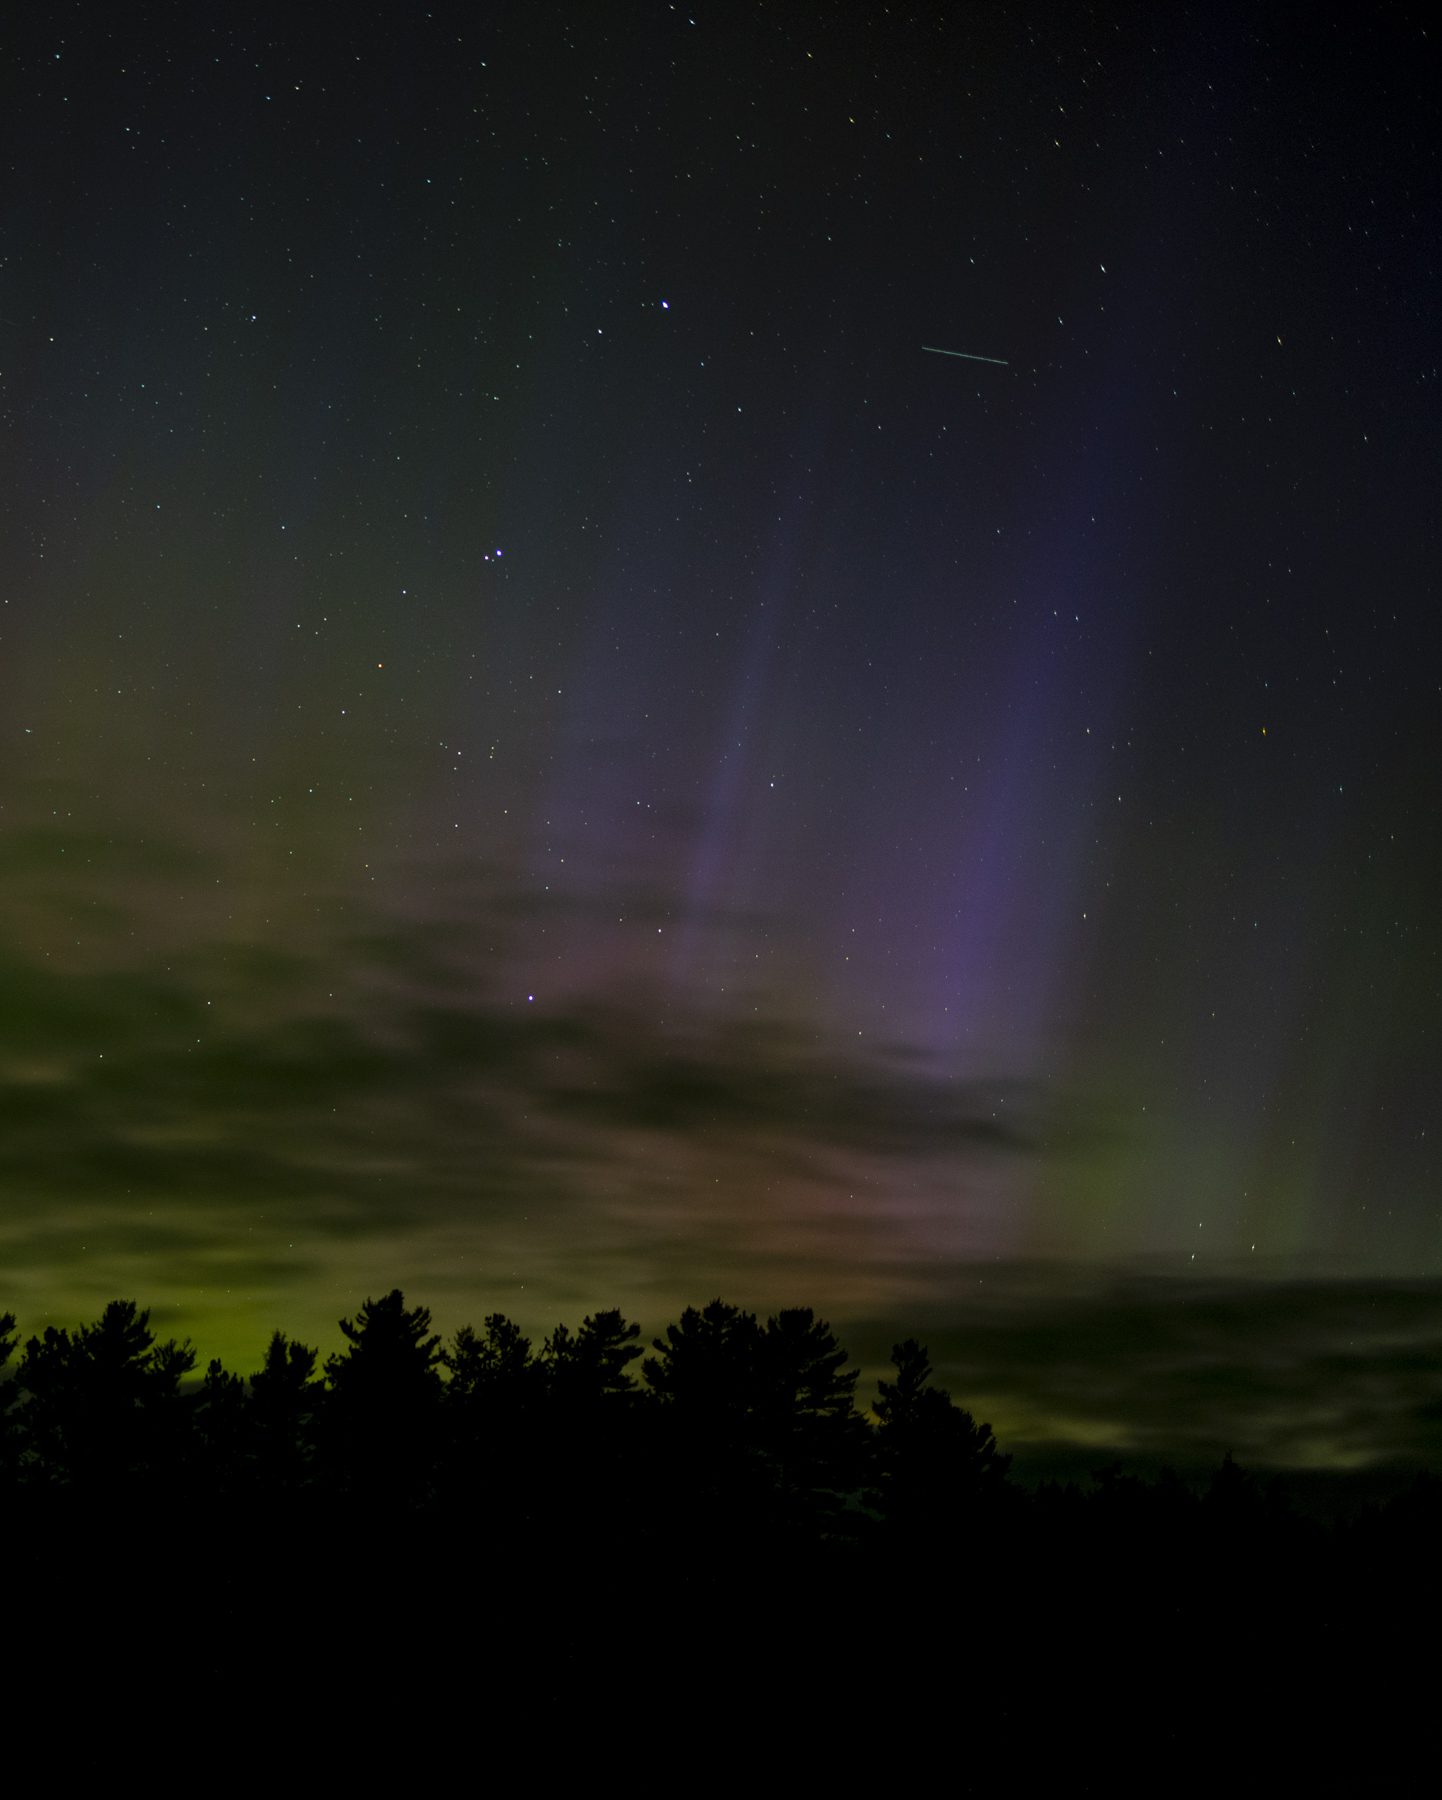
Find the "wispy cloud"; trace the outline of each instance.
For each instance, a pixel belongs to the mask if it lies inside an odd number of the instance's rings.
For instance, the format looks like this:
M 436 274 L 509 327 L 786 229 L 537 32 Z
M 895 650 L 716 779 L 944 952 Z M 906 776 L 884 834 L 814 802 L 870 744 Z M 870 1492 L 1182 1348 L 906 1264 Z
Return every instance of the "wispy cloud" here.
M 1428 1280 L 1205 1278 L 1035 1265 L 955 1270 L 958 1302 L 925 1306 L 932 1360 L 968 1404 L 986 1413 L 1011 1444 L 1034 1457 L 1083 1447 L 1150 1462 L 1213 1463 L 1227 1451 L 1256 1467 L 1442 1466 L 1442 1281 Z M 879 1362 L 891 1325 L 874 1320 L 852 1326 L 857 1353 Z
M 227 1295 L 289 1304 L 317 1289 L 415 1278 L 436 1294 L 493 1280 L 537 1306 L 619 1299 L 666 1309 L 734 1271 L 750 1294 L 874 1294 L 874 1269 L 933 1254 L 937 1232 L 954 1251 L 972 1227 L 957 1199 L 965 1172 L 1029 1164 L 1050 1130 L 1039 1090 L 960 1083 L 899 1052 L 839 1051 L 775 1013 L 697 1009 L 685 993 L 620 988 L 601 971 L 589 987 L 532 1004 L 513 978 L 506 935 L 528 916 L 523 892 L 493 878 L 450 889 L 432 878 L 404 903 L 340 904 L 320 889 L 268 930 L 184 912 L 183 893 L 222 885 L 205 859 L 158 847 L 137 888 L 120 876 L 136 859 L 112 857 L 107 903 L 123 921 L 102 931 L 100 949 L 18 930 L 0 958 L 0 1234 L 9 1280 L 66 1307 L 97 1291 L 133 1290 L 201 1322 Z M 45 845 L 46 879 L 67 882 L 65 905 L 83 905 L 87 840 L 52 832 Z M 174 929 L 159 931 L 152 880 L 172 884 Z M 17 858 L 15 882 L 27 894 L 32 859 Z

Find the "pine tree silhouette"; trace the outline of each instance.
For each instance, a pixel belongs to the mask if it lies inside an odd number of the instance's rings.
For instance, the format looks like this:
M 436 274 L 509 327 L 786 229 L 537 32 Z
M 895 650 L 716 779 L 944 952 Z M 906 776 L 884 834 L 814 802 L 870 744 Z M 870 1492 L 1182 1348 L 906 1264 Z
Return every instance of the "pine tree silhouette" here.
M 539 1361 L 546 1392 L 546 1431 L 532 1443 L 541 1485 L 539 1513 L 573 1532 L 581 1532 L 592 1547 L 623 1529 L 626 1518 L 635 1511 L 634 1484 L 642 1476 L 637 1407 L 639 1395 L 628 1370 L 641 1353 L 639 1324 L 627 1322 L 618 1308 L 585 1317 L 576 1333 L 560 1324 L 546 1340 Z
M 756 1426 L 759 1445 L 770 1461 L 777 1490 L 784 1502 L 833 1511 L 842 1493 L 861 1486 L 865 1474 L 866 1428 L 853 1403 L 858 1371 L 846 1368 L 847 1354 L 824 1321 L 818 1321 L 810 1308 L 789 1309 L 770 1319 L 756 1346 L 759 1381 Z
M 51 1484 L 123 1491 L 175 1474 L 188 1449 L 190 1400 L 181 1392 L 181 1380 L 194 1368 L 195 1354 L 188 1344 L 157 1344 L 149 1328 L 149 1312 L 139 1312 L 134 1301 L 111 1301 L 98 1322 L 71 1332 L 48 1326 L 42 1336 L 29 1338 L 16 1380 L 27 1397 L 20 1420 L 26 1450 Z
M 522 1390 L 539 1386 L 539 1372 L 531 1356 L 531 1342 L 507 1316 L 498 1313 L 486 1316 L 483 1333 L 479 1334 L 470 1326 L 460 1327 L 450 1349 L 443 1351 L 440 1361 L 449 1372 L 448 1397 L 452 1403 L 463 1403 L 477 1397 L 492 1405 L 506 1396 L 518 1396 Z
M 318 1414 L 319 1440 L 323 1467 L 328 1483 L 353 1496 L 389 1506 L 411 1508 L 424 1504 L 431 1494 L 439 1447 L 439 1413 L 442 1397 L 440 1337 L 430 1335 L 431 1315 L 426 1307 L 407 1308 L 401 1290 L 393 1290 L 378 1301 L 366 1300 L 355 1319 L 339 1321 L 349 1348 L 326 1361 L 327 1388 Z
M 761 1332 L 756 1316 L 716 1298 L 703 1309 L 687 1308 L 678 1323 L 667 1326 L 664 1337 L 652 1340 L 657 1356 L 646 1358 L 641 1372 L 653 1395 L 685 1425 L 689 1434 L 709 1432 L 720 1442 L 740 1443 L 749 1436 L 749 1420 L 756 1406 Z
M 632 1397 L 635 1389 L 627 1369 L 642 1352 L 638 1344 L 640 1325 L 626 1322 L 618 1308 L 587 1317 L 575 1334 L 561 1323 L 542 1346 L 541 1362 L 552 1398 L 568 1411 L 590 1410 L 605 1401 Z
M 531 1341 L 502 1313 L 487 1315 L 481 1333 L 463 1325 L 440 1359 L 448 1374 L 442 1408 L 444 1484 L 450 1504 L 462 1514 L 474 1515 L 479 1508 L 495 1530 L 509 1529 L 533 1515 L 540 1476 L 535 1447 L 541 1432 L 546 1399 L 545 1372 L 531 1353 Z
M 227 1498 L 238 1494 L 247 1483 L 246 1393 L 244 1380 L 226 1371 L 218 1359 L 210 1360 L 193 1408 L 195 1474 L 200 1490 L 207 1499 Z
M 298 1491 L 309 1479 L 314 1455 L 316 1413 L 323 1400 L 322 1384 L 315 1376 L 318 1352 L 276 1330 L 269 1341 L 262 1367 L 250 1376 L 246 1413 L 247 1450 L 255 1483 L 267 1494 L 279 1496 Z
M 651 1399 L 654 1455 L 667 1472 L 668 1504 L 663 1524 L 679 1545 L 707 1535 L 716 1543 L 734 1535 L 741 1521 L 756 1516 L 763 1507 L 770 1485 L 756 1441 L 755 1427 L 761 1329 L 755 1316 L 717 1298 L 701 1309 L 689 1308 L 652 1343 L 657 1354 L 644 1360 L 641 1372 Z
M 956 1522 L 959 1511 L 997 1494 L 1012 1460 L 999 1452 L 990 1424 L 977 1424 L 971 1414 L 954 1403 L 948 1391 L 932 1383 L 927 1350 L 914 1339 L 893 1346 L 894 1380 L 880 1380 L 874 1409 L 877 1419 L 874 1460 L 877 1478 L 873 1498 L 885 1518 L 894 1525 L 935 1530 Z

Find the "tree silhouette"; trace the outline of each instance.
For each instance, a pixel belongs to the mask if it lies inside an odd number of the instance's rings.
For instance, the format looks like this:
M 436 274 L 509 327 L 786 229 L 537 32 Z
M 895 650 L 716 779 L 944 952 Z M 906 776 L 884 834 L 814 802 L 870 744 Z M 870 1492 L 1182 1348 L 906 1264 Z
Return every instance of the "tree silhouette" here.
M 393 1290 L 342 1323 L 343 1347 L 318 1379 L 317 1352 L 276 1332 L 248 1382 L 213 1361 L 199 1378 L 189 1345 L 158 1344 L 134 1302 L 114 1301 L 95 1324 L 30 1337 L 18 1362 L 14 1319 L 0 1313 L 1 1435 L 16 1479 L 0 1486 L 0 1518 L 9 1524 L 6 1608 L 30 1662 L 52 1683 L 75 1618 L 103 1625 L 134 1607 L 136 1589 L 229 1679 L 264 1664 L 280 1616 L 320 1634 L 335 1617 L 359 1617 L 367 1636 L 336 1677 L 337 1697 L 368 1671 L 421 1704 L 425 1685 L 439 1681 L 442 1708 L 483 1680 L 520 1695 L 537 1674 L 554 1717 L 572 1700 L 611 1705 L 602 1669 L 618 1641 L 612 1618 L 686 1604 L 705 1624 L 656 1670 L 651 1699 L 664 1703 L 740 1680 L 799 1719 L 833 1703 L 834 1665 L 810 1648 L 838 1638 L 917 1641 L 938 1615 L 976 1621 L 968 1682 L 1003 1711 L 1018 1659 L 1031 1654 L 1039 1616 L 1085 1621 L 1088 1658 L 1058 1660 L 1076 1717 L 1091 1713 L 1128 1655 L 1169 1671 L 1180 1656 L 1208 1668 L 1236 1655 L 1236 1607 L 1244 1603 L 1268 1665 L 1377 1639 L 1378 1608 L 1424 1584 L 1442 1502 L 1437 1482 L 1335 1531 L 1288 1510 L 1278 1492 L 1226 1460 L 1208 1483 L 1166 1472 L 1151 1480 L 1111 1467 L 1083 1486 L 1011 1487 L 993 1436 L 936 1385 L 922 1344 L 897 1343 L 870 1422 L 856 1414 L 856 1376 L 828 1323 L 801 1307 L 765 1319 L 717 1299 L 665 1329 L 642 1362 L 638 1328 L 614 1308 L 552 1331 L 540 1351 L 499 1312 L 440 1347 L 428 1313 Z M 488 1621 L 454 1671 L 417 1656 L 415 1646 L 440 1640 L 461 1608 Z M 602 1624 L 557 1655 L 550 1624 L 567 1607 Z M 766 1609 L 796 1626 L 757 1640 L 753 1620 Z M 111 1682 L 120 1658 L 90 1659 Z M 50 1620 L 55 1647 L 35 1655 Z
M 561 1323 L 543 1345 L 541 1360 L 550 1393 L 567 1411 L 589 1410 L 605 1402 L 628 1399 L 636 1392 L 628 1371 L 630 1363 L 642 1354 L 638 1343 L 640 1325 L 626 1322 L 619 1308 L 586 1317 L 576 1333 Z
M 810 1308 L 788 1309 L 769 1319 L 756 1344 L 758 1378 L 756 1432 L 760 1449 L 770 1459 L 775 1486 L 785 1500 L 806 1496 L 814 1506 L 823 1494 L 836 1495 L 862 1485 L 867 1432 L 853 1401 L 858 1372 L 846 1369 L 847 1355 L 826 1323 L 816 1319 Z
M 660 1400 L 692 1412 L 721 1418 L 740 1410 L 753 1383 L 759 1327 L 755 1316 L 717 1298 L 700 1310 L 687 1307 L 678 1323 L 667 1326 L 664 1337 L 652 1340 L 657 1356 L 646 1358 L 642 1376 Z
M 487 1315 L 481 1335 L 468 1325 L 458 1329 L 450 1349 L 443 1351 L 439 1360 L 449 1372 L 448 1399 L 454 1405 L 480 1399 L 490 1406 L 538 1386 L 539 1371 L 531 1356 L 531 1342 L 505 1314 Z
M 807 1308 L 786 1309 L 761 1326 L 755 1315 L 717 1299 L 701 1310 L 690 1309 L 657 1340 L 641 1370 L 654 1406 L 665 1469 L 682 1505 L 701 1515 L 688 1526 L 737 1541 L 801 1534 L 815 1542 L 835 1528 L 849 1494 L 863 1487 L 866 1478 L 868 1429 L 853 1405 L 857 1373 L 846 1368 L 847 1356 L 828 1325 Z
M 716 1542 L 735 1532 L 739 1523 L 758 1514 L 768 1486 L 754 1432 L 761 1331 L 755 1316 L 717 1298 L 701 1309 L 689 1308 L 652 1343 L 657 1355 L 645 1359 L 641 1372 L 652 1402 L 655 1454 L 666 1471 L 669 1503 L 664 1525 L 682 1543 L 702 1532 Z
M 545 1385 L 545 1429 L 534 1435 L 531 1448 L 536 1478 L 532 1513 L 572 1538 L 583 1555 L 601 1558 L 600 1542 L 615 1538 L 635 1512 L 634 1483 L 642 1476 L 636 1403 L 639 1398 L 628 1369 L 639 1356 L 639 1325 L 627 1322 L 618 1308 L 585 1317 L 577 1332 L 559 1324 L 544 1343 L 538 1363 Z
M 181 1380 L 194 1368 L 195 1354 L 188 1344 L 157 1344 L 149 1328 L 149 1312 L 138 1312 L 134 1301 L 111 1301 L 98 1322 L 71 1332 L 53 1326 L 28 1340 L 16 1379 L 27 1398 L 20 1417 L 26 1452 L 51 1483 L 63 1486 L 107 1486 L 119 1490 L 172 1473 L 183 1457 L 188 1440 L 189 1402 L 181 1391 Z
M 911 1338 L 892 1347 L 895 1379 L 878 1381 L 874 1466 L 878 1475 L 873 1497 L 884 1517 L 893 1524 L 934 1529 L 955 1522 L 959 1511 L 997 1493 L 1012 1459 L 999 1452 L 990 1424 L 977 1425 L 972 1415 L 953 1402 L 948 1391 L 932 1383 L 927 1349 Z
M 321 1382 L 314 1377 L 318 1352 L 276 1330 L 269 1341 L 262 1367 L 250 1376 L 246 1420 L 246 1447 L 253 1478 L 266 1493 L 278 1495 L 297 1491 L 308 1479 L 314 1451 L 315 1417 L 323 1395 Z
M 339 1321 L 348 1349 L 326 1360 L 327 1388 L 318 1417 L 321 1457 L 328 1482 L 353 1495 L 388 1505 L 415 1507 L 428 1498 L 438 1447 L 438 1415 L 442 1397 L 440 1337 L 430 1335 L 431 1315 L 427 1307 L 406 1308 L 402 1291 L 393 1290 L 378 1301 L 367 1299 L 354 1320 Z
M 0 1377 L 0 1483 L 8 1487 L 13 1480 L 18 1466 L 19 1452 L 19 1435 L 14 1415 L 15 1383 L 13 1378 Z M 18 1345 L 18 1336 L 15 1331 L 16 1321 L 13 1314 L 0 1312 L 0 1371 L 5 1368 Z
M 246 1479 L 246 1393 L 243 1379 L 226 1371 L 218 1359 L 211 1359 L 194 1402 L 193 1419 L 196 1441 L 194 1446 L 196 1470 L 200 1486 L 208 1496 L 236 1493 Z
M 534 1445 L 545 1400 L 545 1372 L 531 1353 L 531 1343 L 514 1322 L 500 1312 L 486 1316 L 482 1332 L 463 1325 L 439 1358 L 448 1373 L 443 1402 L 445 1481 L 454 1505 L 468 1511 L 481 1507 L 495 1519 L 516 1520 L 532 1511 L 536 1481 Z
M 641 1373 L 652 1393 L 689 1439 L 709 1438 L 718 1450 L 738 1447 L 749 1439 L 749 1421 L 755 1405 L 759 1365 L 761 1332 L 756 1316 L 716 1298 L 703 1309 L 687 1308 L 678 1323 L 667 1326 L 664 1337 L 652 1340 L 657 1356 L 645 1358 Z

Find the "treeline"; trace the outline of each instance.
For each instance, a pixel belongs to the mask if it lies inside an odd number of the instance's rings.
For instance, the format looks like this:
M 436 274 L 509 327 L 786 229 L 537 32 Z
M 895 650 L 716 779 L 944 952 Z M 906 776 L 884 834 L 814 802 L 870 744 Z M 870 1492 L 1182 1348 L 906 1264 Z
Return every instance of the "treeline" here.
M 857 1405 L 857 1373 L 828 1325 L 803 1308 L 762 1319 L 720 1301 L 687 1312 L 648 1345 L 619 1311 L 598 1312 L 534 1345 L 500 1313 L 444 1342 L 396 1290 L 340 1323 L 345 1346 L 329 1358 L 276 1332 L 259 1368 L 243 1377 L 155 1335 L 134 1302 L 114 1301 L 94 1324 L 20 1339 L 12 1316 L 0 1318 L 0 1617 L 14 1679 L 12 1720 L 68 1683 L 131 1732 L 183 1687 L 194 1732 L 293 1729 L 295 1719 L 346 1720 L 356 1755 L 383 1725 L 409 1752 L 415 1731 L 502 1734 L 524 1719 L 534 1746 L 571 1727 L 620 1743 L 639 1718 L 649 1731 L 764 1730 L 842 1753 L 868 1723 L 851 1709 L 864 1679 L 911 1739 L 950 1742 L 964 1720 L 968 1764 L 1044 1767 L 1054 1752 L 1083 1791 L 1114 1791 L 1106 1769 L 1070 1761 L 1124 1701 L 1132 1754 L 1191 1756 L 1200 1709 L 1229 1742 L 1291 1735 L 1296 1719 L 1325 1719 L 1329 1731 L 1408 1733 L 1432 1665 L 1413 1650 L 1412 1623 L 1436 1616 L 1442 1483 L 1424 1476 L 1392 1503 L 1332 1527 L 1302 1517 L 1228 1459 L 1202 1484 L 1107 1471 L 1084 1485 L 1022 1486 L 992 1434 L 934 1382 L 922 1344 L 898 1343 L 868 1416 Z
M 52 1326 L 22 1344 L 12 1314 L 0 1315 L 0 1495 L 58 1507 L 197 1506 L 270 1515 L 301 1504 L 350 1513 L 486 1515 L 518 1529 L 528 1523 L 617 1531 L 649 1511 L 639 1496 L 663 1493 L 665 1516 L 689 1531 L 704 1523 L 712 1546 L 770 1536 L 840 1552 L 881 1543 L 935 1549 L 959 1532 L 1041 1531 L 1060 1544 L 1081 1533 L 1094 1543 L 1194 1542 L 1318 1548 L 1323 1532 L 1227 1458 L 1200 1487 L 1166 1471 L 1150 1482 L 1107 1468 L 1088 1483 L 1021 1488 L 993 1434 L 934 1381 L 924 1345 L 897 1343 L 868 1415 L 857 1404 L 858 1373 L 827 1323 L 802 1307 L 765 1319 L 719 1300 L 685 1313 L 648 1346 L 618 1309 L 588 1315 L 575 1330 L 562 1323 L 538 1347 L 499 1312 L 445 1340 L 431 1330 L 431 1313 L 394 1290 L 339 1322 L 345 1348 L 328 1357 L 276 1330 L 259 1368 L 242 1377 L 213 1360 L 198 1379 L 192 1345 L 156 1339 L 147 1312 L 118 1299 L 92 1324 L 73 1330 Z M 1387 1536 L 1438 1512 L 1439 1482 L 1421 1475 L 1408 1493 L 1356 1521 L 1352 1534 Z
M 266 1507 L 303 1501 L 415 1514 L 478 1509 L 522 1524 L 566 1511 L 614 1526 L 639 1481 L 663 1480 L 681 1513 L 724 1515 L 737 1530 L 771 1529 L 820 1541 L 850 1541 L 872 1523 L 941 1524 L 948 1511 L 998 1501 L 1009 1465 L 992 1435 L 933 1382 L 923 1346 L 898 1343 L 869 1420 L 856 1406 L 857 1373 L 828 1325 L 803 1308 L 766 1319 L 719 1301 L 688 1311 L 645 1351 L 638 1326 L 612 1309 L 557 1328 L 538 1349 L 501 1313 L 444 1341 L 431 1331 L 431 1314 L 394 1290 L 339 1323 L 346 1347 L 321 1363 L 317 1350 L 275 1332 L 260 1367 L 243 1378 L 213 1360 L 197 1382 L 190 1343 L 159 1342 L 134 1301 L 113 1301 L 96 1322 L 73 1331 L 52 1326 L 20 1345 L 12 1314 L 0 1317 L 0 1366 L 15 1365 L 0 1393 L 0 1477 L 11 1495 L 47 1496 L 53 1503 L 173 1503 Z

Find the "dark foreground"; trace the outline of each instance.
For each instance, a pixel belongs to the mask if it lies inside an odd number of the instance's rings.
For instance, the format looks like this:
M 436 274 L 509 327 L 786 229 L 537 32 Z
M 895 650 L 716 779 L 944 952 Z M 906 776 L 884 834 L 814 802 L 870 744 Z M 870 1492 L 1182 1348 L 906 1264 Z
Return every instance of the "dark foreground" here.
M 499 1320 L 443 1349 L 396 1294 L 347 1321 L 348 1350 L 316 1378 L 314 1353 L 281 1340 L 246 1382 L 213 1368 L 198 1386 L 124 1305 L 86 1332 L 31 1338 L 8 1386 L 0 1506 L 7 1739 L 70 1777 L 117 1775 L 173 1786 L 384 1780 L 676 1782 L 838 1780 L 859 1788 L 1035 1786 L 1095 1794 L 1308 1785 L 1324 1792 L 1427 1792 L 1412 1763 L 1430 1750 L 1436 1684 L 1442 1484 L 1425 1477 L 1387 1504 L 1330 1526 L 1301 1516 L 1228 1461 L 1204 1484 L 1105 1473 L 1082 1487 L 1019 1488 L 989 1433 L 931 1383 L 919 1345 L 900 1345 L 869 1422 L 856 1411 L 843 1351 L 808 1312 L 760 1323 L 719 1303 L 672 1326 L 632 1383 L 635 1328 L 608 1314 L 552 1338 L 538 1356 Z

